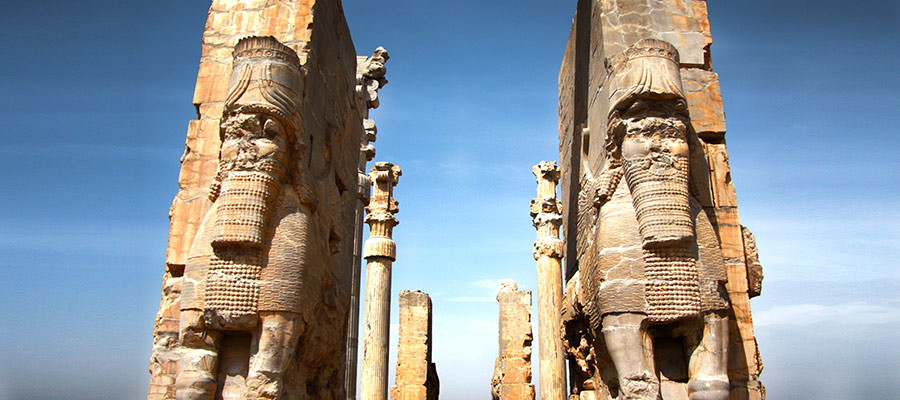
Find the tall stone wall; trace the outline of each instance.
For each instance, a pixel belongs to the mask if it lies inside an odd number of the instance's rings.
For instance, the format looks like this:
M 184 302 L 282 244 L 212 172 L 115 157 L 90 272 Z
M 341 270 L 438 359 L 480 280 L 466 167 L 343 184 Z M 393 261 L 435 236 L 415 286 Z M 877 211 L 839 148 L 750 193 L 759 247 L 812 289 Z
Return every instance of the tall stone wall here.
M 610 59 L 642 39 L 659 39 L 673 44 L 680 55 L 680 77 L 690 116 L 691 129 L 699 140 L 691 145 L 692 195 L 697 198 L 715 230 L 726 268 L 730 323 L 728 357 L 732 399 L 761 399 L 765 392 L 758 379 L 762 368 L 754 336 L 749 298 L 757 293 L 762 274 L 757 260 L 747 260 L 744 240 L 753 236 L 743 235 L 738 216 L 735 189 L 732 183 L 725 138 L 726 126 L 718 76 L 713 70 L 710 53 L 712 41 L 705 0 L 579 0 L 560 70 L 559 81 L 559 127 L 564 235 L 566 239 L 566 279 L 575 279 L 582 263 L 596 261 L 588 251 L 590 240 L 578 215 L 578 209 L 586 199 L 579 197 L 588 176 L 599 176 L 608 162 L 604 149 L 610 106 Z
M 324 248 L 315 250 L 324 257 L 315 261 L 317 282 L 311 282 L 322 291 L 313 301 L 323 303 L 306 316 L 317 327 L 307 332 L 314 336 L 302 342 L 310 343 L 304 351 L 305 365 L 293 364 L 285 380 L 286 386 L 298 385 L 297 377 L 311 371 L 321 379 L 307 382 L 303 393 L 290 389 L 287 398 L 336 398 L 342 390 L 344 340 L 350 289 L 358 162 L 365 104 L 356 93 L 357 57 L 339 0 L 212 0 L 203 37 L 200 64 L 193 100 L 198 119 L 190 121 L 178 180 L 179 188 L 169 212 L 170 228 L 161 304 L 155 327 L 150 369 L 149 399 L 172 399 L 175 394 L 174 383 L 182 353 L 178 345 L 179 305 L 185 264 L 202 219 L 210 211 L 209 189 L 216 173 L 220 144 L 220 124 L 231 77 L 233 48 L 239 39 L 249 36 L 272 36 L 298 53 L 304 74 L 302 98 L 297 99 L 301 132 L 308 147 L 307 164 L 299 167 L 308 173 L 313 202 L 312 231 Z
M 439 381 L 435 365 L 432 361 L 432 303 L 429 295 L 420 291 L 403 290 L 399 297 L 400 321 L 398 347 L 398 351 L 395 386 L 391 388 L 390 400 L 437 400 L 439 392 Z

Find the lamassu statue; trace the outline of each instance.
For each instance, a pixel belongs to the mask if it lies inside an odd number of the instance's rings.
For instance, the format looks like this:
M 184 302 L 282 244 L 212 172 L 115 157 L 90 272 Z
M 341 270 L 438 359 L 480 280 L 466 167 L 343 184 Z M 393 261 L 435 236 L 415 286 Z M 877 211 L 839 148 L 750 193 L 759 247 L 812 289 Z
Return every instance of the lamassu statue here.
M 578 217 L 579 233 L 588 239 L 579 241 L 580 252 L 578 277 L 569 281 L 566 297 L 566 337 L 570 354 L 581 368 L 575 372 L 597 398 L 638 399 L 656 400 L 660 396 L 660 375 L 672 381 L 686 381 L 687 397 L 692 400 L 728 399 L 730 387 L 727 372 L 728 325 L 724 259 L 713 226 L 692 192 L 691 158 L 697 145 L 696 133 L 692 131 L 680 77 L 678 54 L 672 44 L 646 38 L 609 60 L 609 116 L 601 174 L 583 178 Z
M 271 37 L 251 37 L 240 40 L 234 51 L 234 63 L 229 93 L 224 108 L 220 131 L 222 141 L 217 175 L 210 190 L 211 209 L 203 220 L 187 260 L 181 309 L 180 338 L 184 353 L 176 383 L 177 399 L 249 398 L 309 398 L 284 394 L 287 386 L 309 391 L 316 387 L 315 377 L 296 369 L 318 367 L 312 362 L 297 366 L 297 352 L 303 352 L 300 336 L 316 336 L 315 309 L 326 308 L 330 271 L 323 270 L 329 255 L 328 235 L 319 234 L 312 218 L 315 208 L 315 191 L 307 172 L 308 146 L 302 135 L 298 103 L 302 97 L 303 77 L 297 54 Z M 319 371 L 318 376 L 329 373 L 339 377 L 339 371 Z M 290 385 L 284 382 L 292 367 Z M 316 337 L 302 342 L 324 341 Z M 310 358 L 311 349 L 301 355 Z

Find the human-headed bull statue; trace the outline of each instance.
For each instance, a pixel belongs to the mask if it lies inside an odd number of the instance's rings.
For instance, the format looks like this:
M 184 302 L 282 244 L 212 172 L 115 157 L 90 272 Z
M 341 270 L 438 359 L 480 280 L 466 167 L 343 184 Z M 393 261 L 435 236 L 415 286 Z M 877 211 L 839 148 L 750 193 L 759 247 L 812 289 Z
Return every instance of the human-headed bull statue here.
M 724 284 L 727 279 L 723 256 L 713 226 L 692 191 L 692 155 L 697 138 L 691 126 L 681 80 L 677 50 L 670 43 L 645 38 L 609 60 L 609 114 L 600 175 L 584 177 L 579 199 L 578 232 L 587 238 L 578 238 L 579 274 L 567 284 L 565 315 L 568 350 L 580 366 L 574 375 L 599 398 L 657 400 L 660 395 L 660 376 L 687 383 L 686 398 L 693 400 L 728 400 L 730 387 L 727 375 L 728 302 Z
M 325 303 L 331 274 L 325 267 L 330 256 L 327 231 L 323 236 L 315 225 L 316 191 L 307 171 L 308 145 L 302 133 L 298 104 L 303 96 L 303 74 L 296 52 L 271 37 L 248 37 L 240 40 L 235 48 L 233 69 L 220 127 L 221 146 L 217 173 L 210 189 L 211 209 L 202 221 L 187 260 L 181 306 L 180 339 L 184 353 L 176 383 L 176 398 L 182 399 L 236 398 L 259 399 L 284 398 L 286 372 L 293 367 L 296 382 L 296 354 L 301 336 L 316 335 L 311 312 Z M 223 366 L 224 338 L 229 335 L 247 338 L 245 361 Z M 291 387 L 300 386 L 308 392 L 316 384 L 300 385 L 292 381 Z M 225 379 L 229 374 L 240 377 L 233 381 Z M 324 372 L 338 376 L 340 371 Z

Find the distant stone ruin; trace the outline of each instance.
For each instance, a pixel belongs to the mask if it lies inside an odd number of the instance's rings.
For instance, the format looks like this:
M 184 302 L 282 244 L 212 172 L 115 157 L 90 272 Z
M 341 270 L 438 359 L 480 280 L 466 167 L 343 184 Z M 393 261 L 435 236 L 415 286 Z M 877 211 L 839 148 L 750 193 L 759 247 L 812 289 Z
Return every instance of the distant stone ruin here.
M 388 52 L 379 46 L 370 56 L 357 56 L 339 0 L 213 0 L 207 20 L 194 99 L 198 118 L 189 122 L 177 193 L 169 210 L 170 226 L 161 302 L 154 329 L 148 399 L 330 399 L 399 400 L 436 400 L 439 395 L 431 296 L 419 291 L 401 291 L 396 383 L 388 390 L 392 268 L 398 254 L 392 234 L 399 208 L 393 193 L 402 171 L 390 162 L 376 162 L 370 171 L 377 129 L 368 112 L 380 105 L 379 90 L 385 86 Z M 578 0 L 559 76 L 559 164 L 544 161 L 533 167 L 538 189 L 529 211 L 538 235 L 533 245 L 537 276 L 539 399 L 544 400 L 761 400 L 766 398 L 748 299 L 761 293 L 763 274 L 753 233 L 740 224 L 725 142 L 725 120 L 718 78 L 711 65 L 711 38 L 705 0 Z M 531 291 L 518 289 L 515 281 L 505 281 L 499 293 L 499 347 L 490 388 L 493 400 L 533 400 Z M 362 355 L 358 355 L 362 259 L 366 260 Z M 370 237 L 363 243 L 363 224 L 370 225 Z
M 432 362 L 432 302 L 429 295 L 420 291 L 413 291 L 405 290 L 400 292 L 399 299 L 400 321 L 395 385 L 391 389 L 391 400 L 437 400 L 439 395 L 439 380 L 435 363 Z
M 511 280 L 503 281 L 502 287 L 496 297 L 499 304 L 499 353 L 496 360 L 494 374 L 492 380 L 492 400 L 535 400 L 535 389 L 532 383 L 532 365 L 531 361 L 533 334 L 532 330 L 531 313 L 532 301 L 531 292 L 518 290 L 516 282 Z

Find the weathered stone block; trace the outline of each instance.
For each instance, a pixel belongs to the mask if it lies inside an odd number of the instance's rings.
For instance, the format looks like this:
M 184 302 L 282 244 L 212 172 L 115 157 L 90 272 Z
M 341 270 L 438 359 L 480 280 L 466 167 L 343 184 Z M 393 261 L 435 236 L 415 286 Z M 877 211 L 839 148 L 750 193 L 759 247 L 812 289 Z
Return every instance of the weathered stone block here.
M 405 290 L 400 292 L 400 320 L 398 361 L 396 369 L 396 385 L 391 388 L 391 400 L 436 400 L 439 392 L 439 384 L 435 366 L 431 361 L 432 305 L 430 296 L 420 291 L 413 291 Z
M 711 43 L 711 39 L 707 36 L 696 32 L 682 32 L 662 32 L 658 34 L 659 38 L 675 45 L 681 56 L 681 63 L 683 66 L 702 67 L 706 64 L 706 50 Z
M 704 139 L 716 139 L 724 137 L 726 130 L 725 117 L 718 74 L 705 70 L 693 68 L 682 68 L 681 73 L 682 80 L 689 107 L 692 125 L 700 137 Z
M 193 97 L 193 104 L 201 104 L 211 102 L 219 102 L 223 100 L 227 93 L 231 68 L 230 62 L 219 62 L 207 61 L 201 63 Z
M 531 358 L 531 344 L 533 337 L 532 333 L 530 309 L 532 304 L 530 291 L 519 291 L 514 281 L 505 281 L 497 297 L 499 304 L 499 352 L 492 381 L 492 394 L 494 399 L 507 400 L 534 400 L 534 387 L 532 383 Z

